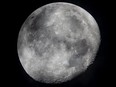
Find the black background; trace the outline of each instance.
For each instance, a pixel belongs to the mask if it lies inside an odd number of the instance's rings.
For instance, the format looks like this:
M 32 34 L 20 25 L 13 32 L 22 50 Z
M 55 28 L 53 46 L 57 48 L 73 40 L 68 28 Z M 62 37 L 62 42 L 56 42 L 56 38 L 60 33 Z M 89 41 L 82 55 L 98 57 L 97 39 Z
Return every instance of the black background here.
M 9 27 L 5 29 L 6 34 L 6 38 L 7 42 L 9 45 L 4 47 L 9 50 L 4 52 L 9 54 L 4 54 L 7 56 L 6 62 L 6 67 L 4 71 L 6 72 L 5 77 L 5 84 L 6 84 L 12 87 L 103 87 L 108 86 L 112 87 L 113 85 L 113 69 L 111 61 L 114 57 L 111 57 L 111 54 L 113 50 L 111 48 L 111 32 L 113 29 L 111 26 L 113 18 L 112 16 L 113 12 L 113 3 L 106 0 L 63 0 L 29 0 L 21 0 L 14 0 L 16 1 L 4 2 L 8 4 L 5 4 L 5 10 L 7 14 L 5 23 L 6 23 L 5 27 Z M 21 66 L 21 65 L 18 58 L 17 49 L 17 44 L 18 34 L 20 30 L 22 25 L 26 19 L 33 11 L 42 6 L 49 3 L 53 3 L 51 2 L 67 2 L 75 4 L 85 9 L 86 10 L 94 17 L 98 24 L 100 29 L 101 37 L 101 43 L 100 48 L 98 52 L 95 60 L 93 64 L 90 66 L 89 67 L 86 72 L 80 75 L 72 80 L 61 84 L 53 85 L 40 83 L 35 81 L 27 75 Z

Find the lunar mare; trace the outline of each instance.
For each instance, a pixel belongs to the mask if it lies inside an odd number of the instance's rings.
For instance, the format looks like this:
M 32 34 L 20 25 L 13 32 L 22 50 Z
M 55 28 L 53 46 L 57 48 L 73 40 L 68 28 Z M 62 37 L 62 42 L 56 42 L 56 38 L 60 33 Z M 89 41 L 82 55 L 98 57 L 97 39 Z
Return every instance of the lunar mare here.
M 31 77 L 37 81 L 42 81 L 46 83 L 55 83 L 64 82 L 70 80 L 81 73 L 85 71 L 88 67 L 94 60 L 96 54 L 98 50 L 100 42 L 100 35 L 99 28 L 96 21 L 95 20 L 87 11 L 80 7 L 71 3 L 57 2 L 58 3 L 54 3 L 48 4 L 39 8 L 32 13 L 27 19 L 24 23 L 22 28 L 20 32 L 19 31 L 18 46 L 18 53 L 20 61 L 23 67 L 27 74 Z

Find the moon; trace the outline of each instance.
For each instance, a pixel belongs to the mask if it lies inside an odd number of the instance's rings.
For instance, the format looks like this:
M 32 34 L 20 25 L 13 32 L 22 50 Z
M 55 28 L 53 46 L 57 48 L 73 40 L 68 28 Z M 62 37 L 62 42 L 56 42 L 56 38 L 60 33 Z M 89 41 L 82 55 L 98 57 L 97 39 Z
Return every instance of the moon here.
M 23 24 L 20 30 L 18 38 L 17 47 L 18 54 L 21 65 L 29 76 L 36 81 L 46 83 L 59 83 L 66 82 L 71 79 L 76 77 L 82 73 L 87 70 L 88 66 L 94 62 L 96 54 L 98 51 L 100 43 L 100 33 L 98 25 L 94 18 L 93 19 L 92 15 L 82 8 L 76 5 L 70 3 L 62 2 L 59 2 L 55 3 L 51 3 L 43 6 L 37 9 L 29 15 Z

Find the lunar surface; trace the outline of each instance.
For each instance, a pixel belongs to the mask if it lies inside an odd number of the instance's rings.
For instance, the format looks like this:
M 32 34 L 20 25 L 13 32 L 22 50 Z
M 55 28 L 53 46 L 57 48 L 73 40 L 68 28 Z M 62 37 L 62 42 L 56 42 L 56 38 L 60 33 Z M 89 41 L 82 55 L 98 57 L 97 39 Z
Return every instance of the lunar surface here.
M 29 76 L 36 81 L 47 83 L 60 83 L 65 82 L 72 79 L 72 78 L 76 77 L 80 74 L 87 70 L 88 66 L 93 63 L 94 60 L 100 44 L 100 33 L 98 25 L 93 17 L 87 11 L 80 7 L 71 3 L 57 2 L 58 3 L 54 3 L 48 4 L 37 9 L 29 15 L 23 24 L 19 33 L 17 46 L 19 59 L 24 69 Z

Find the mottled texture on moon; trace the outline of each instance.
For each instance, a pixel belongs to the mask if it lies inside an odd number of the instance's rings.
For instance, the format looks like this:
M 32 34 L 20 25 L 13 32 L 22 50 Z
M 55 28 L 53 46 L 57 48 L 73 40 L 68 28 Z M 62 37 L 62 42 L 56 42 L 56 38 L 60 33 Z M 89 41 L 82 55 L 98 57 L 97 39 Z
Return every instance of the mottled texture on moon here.
M 86 70 L 89 65 L 93 63 L 96 54 L 98 50 L 100 42 L 100 35 L 99 28 L 95 20 L 87 11 L 80 7 L 76 5 L 70 3 L 66 3 L 60 2 L 58 3 L 54 3 L 48 4 L 39 8 L 32 13 L 26 20 L 23 25 L 22 28 L 19 33 L 18 43 L 17 48 L 18 46 L 18 53 L 20 61 L 23 67 L 27 74 L 35 80 L 47 83 L 55 83 L 64 82 L 73 78 Z

